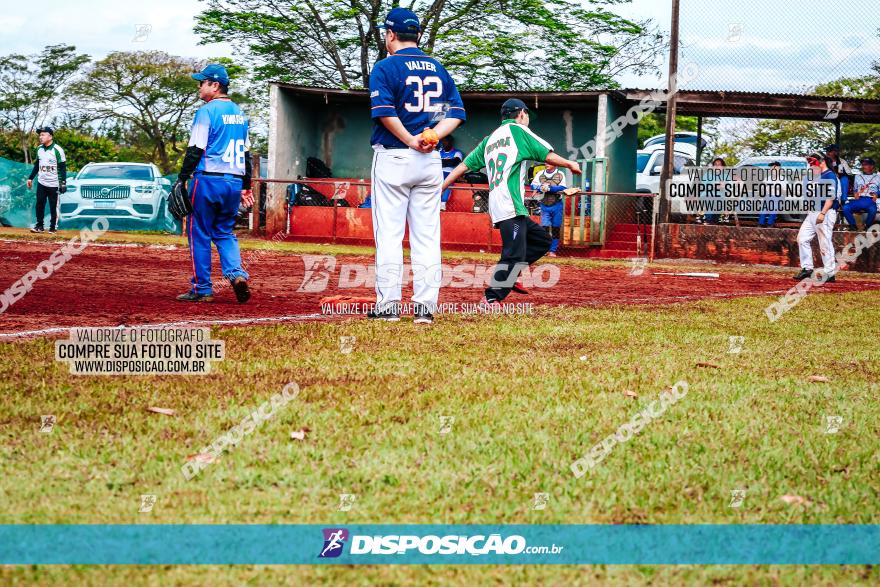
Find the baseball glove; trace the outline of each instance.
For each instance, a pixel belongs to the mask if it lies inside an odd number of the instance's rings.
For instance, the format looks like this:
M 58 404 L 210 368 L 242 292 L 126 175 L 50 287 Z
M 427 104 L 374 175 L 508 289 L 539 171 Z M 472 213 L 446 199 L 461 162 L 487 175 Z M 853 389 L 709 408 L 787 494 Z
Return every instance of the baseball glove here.
M 193 210 L 191 201 L 188 195 L 184 182 L 178 179 L 173 185 L 168 198 L 168 210 L 176 220 L 180 220 L 192 213 Z

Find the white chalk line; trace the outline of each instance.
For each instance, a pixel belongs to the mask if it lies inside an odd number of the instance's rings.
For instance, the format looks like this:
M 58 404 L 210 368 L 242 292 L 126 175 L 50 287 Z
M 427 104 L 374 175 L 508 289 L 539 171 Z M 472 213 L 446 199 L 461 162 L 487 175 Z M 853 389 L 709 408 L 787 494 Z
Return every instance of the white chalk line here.
M 142 243 L 103 243 L 95 241 L 89 243 L 89 247 L 104 248 L 119 248 L 123 249 L 144 248 L 159 250 L 174 251 L 186 250 L 188 247 L 172 244 L 166 245 Z M 67 244 L 70 240 L 50 240 L 52 241 L 3 239 L 0 243 L 19 244 L 23 243 L 27 244 L 50 245 L 62 245 Z M 244 249 L 247 251 L 256 249 Z
M 309 314 L 260 317 L 220 320 L 193 320 L 158 323 L 131 324 L 111 326 L 103 326 L 92 324 L 80 326 L 53 327 L 37 330 L 23 331 L 8 333 L 0 333 L 0 338 L 17 338 L 33 336 L 43 336 L 67 332 L 75 328 L 154 328 L 188 326 L 203 326 L 214 325 L 218 326 L 275 322 L 310 320 L 328 317 L 324 314 L 314 313 Z
M 220 320 L 194 320 L 159 323 L 150 323 L 112 326 L 101 326 L 92 324 L 85 326 L 51 327 L 45 329 L 4 333 L 0 333 L 0 338 L 18 338 L 43 336 L 62 333 L 66 332 L 74 328 L 111 328 L 134 327 L 138 328 L 212 325 L 221 326 L 227 325 L 250 324 L 350 317 L 345 315 L 329 315 L 318 313 L 291 315 Z M 629 299 L 620 303 L 624 304 L 659 303 L 665 303 L 679 301 L 698 301 L 713 298 L 752 297 L 780 294 L 787 292 L 785 289 L 754 292 L 718 292 L 708 295 L 654 297 Z M 619 305 L 614 303 L 610 304 L 587 303 L 575 305 L 589 307 Z

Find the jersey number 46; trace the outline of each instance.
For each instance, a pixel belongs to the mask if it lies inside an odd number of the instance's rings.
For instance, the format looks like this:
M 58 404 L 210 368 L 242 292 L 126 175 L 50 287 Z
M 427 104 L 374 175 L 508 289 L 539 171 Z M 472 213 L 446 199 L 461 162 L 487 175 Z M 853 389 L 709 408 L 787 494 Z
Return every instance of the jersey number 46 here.
M 441 79 L 436 76 L 428 76 L 424 78 L 416 76 L 408 76 L 405 81 L 408 90 L 413 85 L 412 94 L 415 103 L 405 102 L 405 109 L 410 112 L 439 112 L 442 108 L 442 103 L 431 104 L 432 99 L 440 98 L 443 94 L 443 84 Z

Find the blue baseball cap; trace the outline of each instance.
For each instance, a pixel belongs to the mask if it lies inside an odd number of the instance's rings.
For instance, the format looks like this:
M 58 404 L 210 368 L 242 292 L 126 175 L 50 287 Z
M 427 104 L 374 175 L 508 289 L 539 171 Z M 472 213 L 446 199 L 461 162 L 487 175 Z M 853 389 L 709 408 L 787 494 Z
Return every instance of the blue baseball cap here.
M 377 28 L 382 29 L 390 30 L 397 33 L 417 33 L 421 32 L 420 22 L 418 16 L 412 11 L 408 9 L 400 7 L 396 7 L 389 12 L 383 24 L 377 25 Z
M 224 85 L 229 85 L 229 77 L 225 67 L 219 64 L 208 64 L 201 72 L 193 74 L 191 76 L 194 80 L 201 81 L 206 80 L 214 82 L 218 82 Z

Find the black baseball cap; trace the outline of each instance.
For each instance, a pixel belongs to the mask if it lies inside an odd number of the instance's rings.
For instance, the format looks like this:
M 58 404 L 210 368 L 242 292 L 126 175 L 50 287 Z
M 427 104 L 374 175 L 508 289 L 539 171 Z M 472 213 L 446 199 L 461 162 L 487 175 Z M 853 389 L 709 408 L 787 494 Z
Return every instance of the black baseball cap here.
M 866 157 L 861 159 L 861 164 L 863 165 L 867 164 L 871 165 L 875 165 L 875 160 L 870 157 Z
M 46 126 L 37 128 L 36 131 L 38 134 L 42 132 L 46 132 L 53 136 L 54 136 L 54 128 L 50 126 Z
M 839 153 L 839 146 L 836 144 L 830 144 L 825 147 L 825 151 L 827 152 L 832 151 L 838 151 Z
M 522 100 L 515 98 L 510 98 L 504 102 L 501 108 L 501 115 L 505 118 L 509 118 L 518 111 L 523 110 L 529 112 L 527 105 Z

